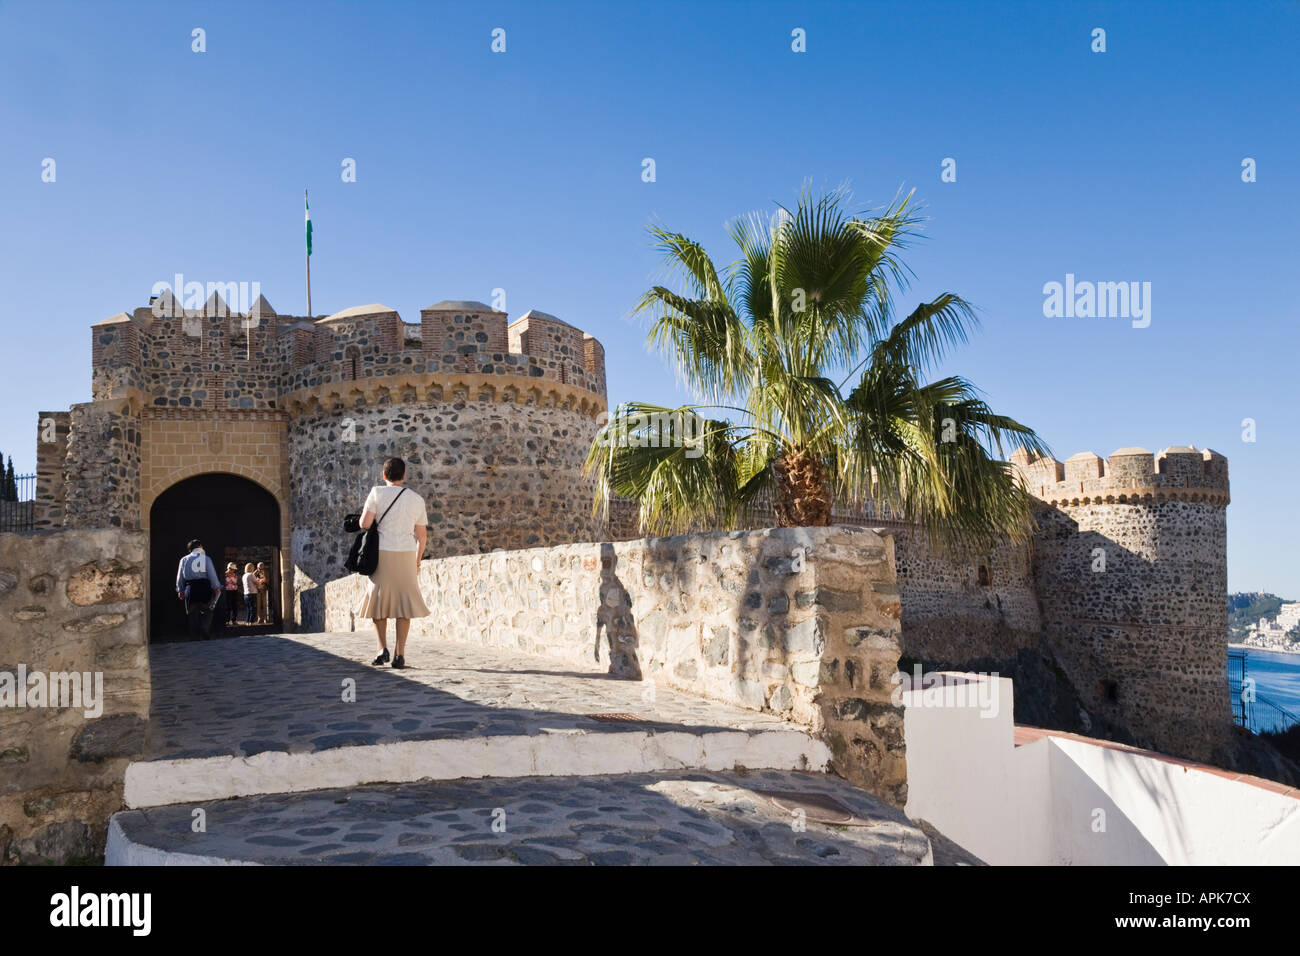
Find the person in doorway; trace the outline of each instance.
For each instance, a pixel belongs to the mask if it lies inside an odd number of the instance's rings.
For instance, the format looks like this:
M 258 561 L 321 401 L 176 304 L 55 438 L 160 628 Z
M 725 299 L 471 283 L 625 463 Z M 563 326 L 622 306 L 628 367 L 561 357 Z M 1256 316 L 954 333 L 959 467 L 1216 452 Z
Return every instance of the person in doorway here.
M 420 593 L 418 574 L 427 540 L 427 509 L 422 496 L 404 486 L 406 467 L 402 459 L 394 457 L 386 460 L 383 466 L 384 484 L 372 487 L 365 501 L 359 527 L 367 530 L 378 520 L 379 542 L 379 562 L 356 613 L 358 617 L 371 618 L 374 622 L 380 652 L 371 663 L 381 665 L 388 662 L 387 623 L 390 618 L 396 620 L 396 648 L 391 660 L 393 668 L 405 668 L 405 648 L 412 618 L 427 616 L 430 612 Z
M 184 603 L 187 621 L 187 631 L 191 639 L 205 639 L 211 636 L 211 624 L 216 601 L 220 594 L 220 583 L 213 563 L 204 550 L 200 541 L 196 539 L 187 544 L 188 552 L 180 561 L 177 574 L 176 587 L 178 598 Z
M 227 626 L 235 625 L 237 621 L 241 586 L 239 570 L 237 563 L 229 562 L 225 570 L 224 598 L 226 602 L 224 610 L 226 617 Z
M 269 610 L 269 594 L 270 578 L 266 563 L 260 562 L 256 566 L 255 579 L 257 586 L 257 624 L 271 625 Z
M 257 587 L 256 583 L 255 566 L 252 562 L 245 564 L 245 572 L 242 577 L 243 595 L 245 610 L 245 624 L 255 624 Z

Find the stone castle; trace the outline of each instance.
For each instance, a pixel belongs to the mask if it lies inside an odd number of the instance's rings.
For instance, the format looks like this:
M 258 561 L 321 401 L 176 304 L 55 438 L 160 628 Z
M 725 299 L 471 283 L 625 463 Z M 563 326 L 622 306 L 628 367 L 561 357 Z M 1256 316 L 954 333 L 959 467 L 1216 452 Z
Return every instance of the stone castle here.
M 150 536 L 151 631 L 176 609 L 170 583 L 185 538 L 200 535 L 220 562 L 223 536 L 274 549 L 278 607 L 287 628 L 318 632 L 327 624 L 326 584 L 344 577 L 342 517 L 358 510 L 385 457 L 398 454 L 408 462 L 408 481 L 430 504 L 429 556 L 438 557 L 640 537 L 628 503 L 614 503 L 608 522 L 592 513 L 592 486 L 581 466 L 607 405 L 603 347 L 595 338 L 546 313 L 531 311 L 516 320 L 477 301 L 444 301 L 423 310 L 416 325 L 381 304 L 358 306 L 319 319 L 279 315 L 260 297 L 246 315 L 233 314 L 216 295 L 200 310 L 182 310 L 169 294 L 92 327 L 92 401 L 38 415 L 38 528 L 137 528 Z M 845 518 L 887 532 L 897 573 L 904 664 L 1012 672 L 1030 720 L 1101 728 L 1122 740 L 1201 760 L 1221 759 L 1231 726 L 1226 669 L 1226 458 L 1213 452 L 1173 446 L 1157 454 L 1131 447 L 1109 456 L 1077 455 L 1065 461 L 1012 456 L 1022 481 L 1040 502 L 1038 532 L 1028 547 L 1005 546 L 978 558 L 957 561 L 937 552 L 906 522 L 881 518 Z M 757 692 L 759 709 L 774 707 L 775 684 Z
M 440 555 L 598 539 L 604 531 L 592 515 L 592 485 L 581 478 L 581 465 L 605 402 L 604 349 L 596 339 L 546 313 L 531 311 L 508 325 L 506 315 L 478 302 L 444 301 L 422 310 L 420 324 L 408 324 L 386 305 L 363 305 L 318 319 L 280 315 L 261 297 L 241 316 L 214 295 L 202 310 L 182 310 L 168 292 L 147 306 L 112 317 L 92 327 L 92 400 L 62 412 L 39 413 L 37 527 L 112 527 L 151 530 L 151 513 L 165 492 L 188 480 L 213 473 L 234 476 L 273 499 L 272 528 L 241 530 L 278 552 L 278 596 L 283 619 L 309 631 L 323 625 L 322 583 L 340 574 L 348 540 L 341 532 L 343 515 L 358 511 L 386 456 L 399 455 L 408 461 L 408 480 L 430 503 L 429 554 Z M 215 559 L 222 562 L 221 542 L 191 526 L 174 529 L 166 552 L 151 560 L 155 593 L 174 571 L 176 547 L 186 535 L 204 537 Z M 239 483 L 204 490 L 209 511 L 237 510 Z M 151 601 L 155 618 L 168 609 L 164 600 Z

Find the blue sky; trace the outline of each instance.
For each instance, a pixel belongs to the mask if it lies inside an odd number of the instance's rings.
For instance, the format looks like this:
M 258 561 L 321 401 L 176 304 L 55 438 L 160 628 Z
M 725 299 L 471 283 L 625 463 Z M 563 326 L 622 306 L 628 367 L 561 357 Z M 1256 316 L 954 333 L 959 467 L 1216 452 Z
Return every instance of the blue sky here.
M 419 309 L 443 298 L 487 299 L 503 287 L 512 318 L 538 307 L 596 335 L 605 343 L 611 399 L 682 400 L 667 362 L 645 351 L 645 328 L 627 314 L 660 269 L 644 229 L 653 218 L 701 240 L 721 263 L 732 259 L 725 221 L 793 201 L 803 180 L 830 187 L 847 181 L 864 209 L 914 186 L 929 218 L 907 261 L 916 275 L 904 304 L 954 290 L 979 306 L 983 329 L 939 371 L 959 371 L 983 388 L 994 407 L 1037 428 L 1061 459 L 1079 451 L 1194 443 L 1230 457 L 1229 588 L 1299 595 L 1295 366 L 1300 344 L 1295 278 L 1300 214 L 1300 3 L 801 3 L 797 4 L 33 3 L 0 1 L 0 320 L 0 448 L 23 472 L 33 470 L 37 411 L 89 400 L 89 324 L 147 302 L 152 285 L 179 272 L 202 281 L 256 281 L 278 312 L 304 313 L 301 190 L 310 187 L 314 225 L 313 306 L 318 315 L 378 300 L 417 322 Z M 1044 318 L 1042 285 L 1070 273 L 1082 280 L 1151 282 L 1151 320 Z M 1256 159 L 1258 182 L 1241 182 L 1242 158 Z M 940 182 L 942 159 L 957 160 L 957 182 Z M 506 29 L 506 53 L 491 53 L 491 30 Z M 806 30 L 807 53 L 791 51 L 792 29 Z M 341 182 L 343 159 L 356 159 L 357 182 Z M 206 30 L 206 53 L 191 52 L 193 28 Z M 1106 53 L 1090 51 L 1095 27 L 1106 29 Z M 641 181 L 643 158 L 655 159 L 657 181 Z M 41 182 L 44 158 L 56 160 L 56 182 Z M 1256 420 L 1257 441 L 1242 441 L 1242 419 Z

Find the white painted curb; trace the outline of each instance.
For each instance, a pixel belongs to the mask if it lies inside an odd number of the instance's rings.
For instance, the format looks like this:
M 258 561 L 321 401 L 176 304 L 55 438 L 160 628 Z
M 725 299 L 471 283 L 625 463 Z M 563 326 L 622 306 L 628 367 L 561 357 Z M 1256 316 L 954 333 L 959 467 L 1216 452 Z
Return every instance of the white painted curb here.
M 329 749 L 309 753 L 265 752 L 249 757 L 222 757 L 132 762 L 125 771 L 124 802 L 131 809 L 244 796 L 354 787 L 365 784 L 499 777 L 613 775 L 673 770 L 732 770 L 736 768 L 826 772 L 831 758 L 830 748 L 801 730 L 725 731 L 701 734 L 637 732 L 597 733 L 570 732 L 414 741 Z
M 155 849 L 132 842 L 123 832 L 115 814 L 110 820 L 106 845 L 105 866 L 237 866 L 246 865 L 253 866 L 262 864 Z

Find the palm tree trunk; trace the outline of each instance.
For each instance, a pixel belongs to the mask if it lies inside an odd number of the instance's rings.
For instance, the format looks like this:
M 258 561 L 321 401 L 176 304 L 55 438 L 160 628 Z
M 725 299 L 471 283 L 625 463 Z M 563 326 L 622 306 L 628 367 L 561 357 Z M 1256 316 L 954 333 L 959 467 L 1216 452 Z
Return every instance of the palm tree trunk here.
M 773 464 L 777 480 L 777 495 L 774 508 L 779 527 L 826 526 L 831 523 L 831 499 L 829 478 L 822 462 L 802 449 L 786 453 Z

